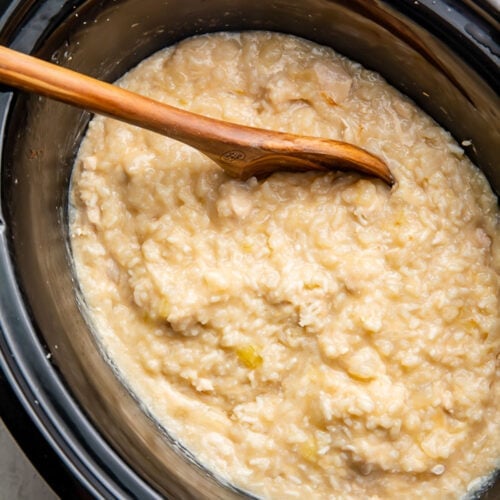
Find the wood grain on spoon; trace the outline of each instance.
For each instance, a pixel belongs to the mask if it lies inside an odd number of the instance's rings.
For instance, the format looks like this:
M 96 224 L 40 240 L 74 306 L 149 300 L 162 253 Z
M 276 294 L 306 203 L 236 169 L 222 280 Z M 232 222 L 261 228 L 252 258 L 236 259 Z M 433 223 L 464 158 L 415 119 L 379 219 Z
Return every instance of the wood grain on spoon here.
M 199 150 L 211 158 L 231 176 L 241 179 L 246 179 L 252 176 L 266 175 L 278 171 L 337 170 L 352 170 L 378 177 L 392 185 L 394 179 L 386 164 L 375 156 L 356 146 L 342 142 L 319 138 L 301 136 L 244 126 L 206 117 L 155 101 L 146 97 L 19 52 L 0 46 L 0 81 L 11 86 L 46 96 L 97 113 L 106 115 L 178 140 Z

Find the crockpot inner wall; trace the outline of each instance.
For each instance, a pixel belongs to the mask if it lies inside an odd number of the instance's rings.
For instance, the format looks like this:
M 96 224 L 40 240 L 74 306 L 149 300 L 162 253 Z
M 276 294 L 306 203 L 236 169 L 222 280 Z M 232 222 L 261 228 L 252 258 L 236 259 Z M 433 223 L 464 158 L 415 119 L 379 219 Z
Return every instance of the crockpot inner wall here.
M 453 132 L 458 140 L 472 140 L 471 155 L 484 170 L 499 193 L 500 172 L 494 168 L 499 131 L 489 125 L 497 120 L 494 93 L 453 51 L 386 3 L 369 1 L 275 0 L 249 3 L 245 0 L 119 0 L 111 2 L 91 0 L 77 3 L 63 15 L 53 16 L 35 43 L 36 55 L 108 81 L 114 80 L 145 57 L 165 46 L 191 35 L 220 30 L 265 29 L 295 34 L 328 45 L 386 76 L 390 82 L 412 97 L 438 121 Z M 89 114 L 46 99 L 19 94 L 12 109 L 4 147 L 3 184 L 3 210 L 9 232 L 11 249 L 21 287 L 41 340 L 49 349 L 65 383 L 98 429 L 132 468 L 164 495 L 186 498 L 200 496 L 217 498 L 233 496 L 238 493 L 228 488 L 221 492 L 219 483 L 176 446 L 148 417 L 125 389 L 101 354 L 87 325 L 84 306 L 74 278 L 68 244 L 67 194 L 73 160 L 89 119 Z

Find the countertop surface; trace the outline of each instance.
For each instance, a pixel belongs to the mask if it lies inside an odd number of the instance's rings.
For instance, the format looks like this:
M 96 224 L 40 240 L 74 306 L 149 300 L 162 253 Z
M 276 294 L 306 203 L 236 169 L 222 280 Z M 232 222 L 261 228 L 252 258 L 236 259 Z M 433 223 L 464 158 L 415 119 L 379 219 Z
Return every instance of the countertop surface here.
M 0 420 L 0 500 L 58 500 L 55 494 L 45 482 L 22 451 L 6 428 L 2 420 Z

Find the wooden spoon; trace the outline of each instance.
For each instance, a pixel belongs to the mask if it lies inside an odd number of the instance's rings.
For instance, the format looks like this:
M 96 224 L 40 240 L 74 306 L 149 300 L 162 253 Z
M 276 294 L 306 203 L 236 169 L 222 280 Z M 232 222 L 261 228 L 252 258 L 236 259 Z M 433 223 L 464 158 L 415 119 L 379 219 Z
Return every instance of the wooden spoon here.
M 213 119 L 176 108 L 112 85 L 5 47 L 0 47 L 0 81 L 11 86 L 46 96 L 97 113 L 106 115 L 167 136 L 194 147 L 208 156 L 230 175 L 243 180 L 253 176 L 267 175 L 279 171 L 304 171 L 311 170 L 322 171 L 335 169 L 352 170 L 379 177 L 392 186 L 394 179 L 386 164 L 375 156 L 351 144 L 320 138 L 308 137 L 249 127 Z

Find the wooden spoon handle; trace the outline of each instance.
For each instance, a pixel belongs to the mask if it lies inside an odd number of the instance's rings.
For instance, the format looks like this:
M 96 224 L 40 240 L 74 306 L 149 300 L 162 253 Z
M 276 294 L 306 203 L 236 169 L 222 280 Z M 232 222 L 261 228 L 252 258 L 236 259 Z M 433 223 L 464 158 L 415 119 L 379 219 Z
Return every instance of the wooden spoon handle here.
M 12 86 L 59 100 L 93 112 L 109 116 L 160 133 L 202 149 L 205 142 L 200 135 L 210 131 L 213 120 L 156 101 L 113 85 L 2 46 L 0 46 L 0 81 Z

